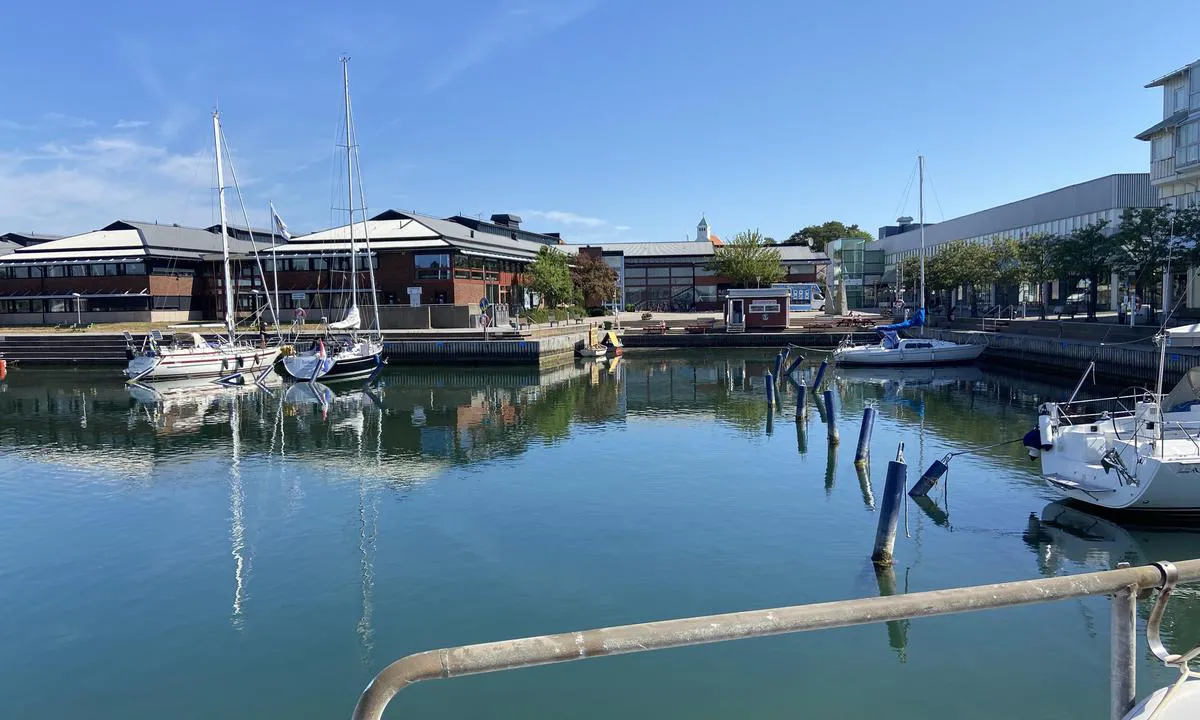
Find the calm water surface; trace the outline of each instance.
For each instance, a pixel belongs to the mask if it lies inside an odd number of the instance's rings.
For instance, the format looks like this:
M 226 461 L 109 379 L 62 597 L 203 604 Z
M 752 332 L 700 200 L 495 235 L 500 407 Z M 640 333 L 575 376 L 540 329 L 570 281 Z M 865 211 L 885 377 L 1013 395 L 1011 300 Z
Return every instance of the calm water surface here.
M 957 458 L 928 506 L 908 505 L 893 578 L 877 578 L 868 559 L 887 460 L 904 441 L 912 479 L 944 452 L 1019 436 L 1030 427 L 1038 399 L 1063 395 L 1064 383 L 1013 380 L 967 369 L 912 372 L 898 380 L 867 371 L 838 373 L 842 447 L 831 455 L 816 407 L 806 425 L 793 424 L 793 397 L 786 393 L 783 412 L 768 425 L 762 380 L 770 355 L 747 353 L 666 356 L 630 354 L 613 369 L 581 365 L 540 375 L 536 370 L 392 367 L 375 391 L 312 392 L 303 387 L 155 396 L 130 392 L 108 371 L 12 370 L 0 390 L 0 702 L 4 717 L 153 718 L 347 718 L 363 686 L 382 666 L 406 654 L 439 647 L 690 615 L 1040 577 L 1200 554 L 1200 535 L 1115 524 L 1053 503 L 1018 444 Z M 1106 717 L 1109 603 L 1092 600 L 708 646 L 420 684 L 396 697 L 388 717 L 524 718 L 1046 717 Z M 1200 641 L 1200 599 L 1186 589 L 1171 606 L 1167 630 L 1177 651 Z M 858 422 L 865 403 L 879 406 L 871 476 L 860 480 L 851 464 Z M 1142 645 L 1138 687 L 1143 694 L 1175 677 L 1153 663 Z

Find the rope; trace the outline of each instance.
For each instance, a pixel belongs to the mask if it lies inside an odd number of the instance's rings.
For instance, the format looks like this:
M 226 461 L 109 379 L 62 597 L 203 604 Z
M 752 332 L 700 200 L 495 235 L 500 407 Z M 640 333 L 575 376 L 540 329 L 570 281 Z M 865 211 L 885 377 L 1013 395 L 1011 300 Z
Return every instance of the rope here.
M 1182 686 L 1190 679 L 1200 679 L 1200 673 L 1190 669 L 1189 662 L 1200 655 L 1200 645 L 1191 651 L 1167 664 L 1177 666 L 1180 672 L 1180 677 L 1171 687 L 1148 718 L 1148 720 L 1155 720 L 1168 704 L 1170 700 L 1174 699 Z
M 993 444 L 971 448 L 947 454 L 946 459 L 948 460 L 958 455 L 969 454 L 1015 443 L 1022 442 L 1024 438 L 1022 437 L 1008 440 Z

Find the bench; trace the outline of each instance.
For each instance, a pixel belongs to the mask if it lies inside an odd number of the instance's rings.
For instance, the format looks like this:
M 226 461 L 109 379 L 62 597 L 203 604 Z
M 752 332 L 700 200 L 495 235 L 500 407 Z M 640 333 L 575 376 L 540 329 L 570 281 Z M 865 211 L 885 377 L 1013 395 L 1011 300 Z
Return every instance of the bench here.
M 715 320 L 710 319 L 693 324 L 685 326 L 685 332 L 692 334 L 705 334 L 712 331 L 715 325 Z
M 657 334 L 667 334 L 667 326 L 664 320 L 656 325 L 648 326 L 644 328 L 643 332 L 648 335 Z

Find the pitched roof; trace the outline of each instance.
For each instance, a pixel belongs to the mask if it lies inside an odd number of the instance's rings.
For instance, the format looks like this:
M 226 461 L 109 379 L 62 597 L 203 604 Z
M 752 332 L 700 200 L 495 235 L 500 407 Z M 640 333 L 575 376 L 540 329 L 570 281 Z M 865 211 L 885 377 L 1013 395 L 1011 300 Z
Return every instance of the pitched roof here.
M 1200 59 L 1172 71 L 1152 81 L 1144 86 L 1146 88 L 1151 88 L 1162 85 L 1169 80 L 1186 72 L 1191 68 L 1200 66 Z
M 779 251 L 782 261 L 789 262 L 805 261 L 810 262 L 828 262 L 829 260 L 827 253 L 814 251 L 809 245 L 779 245 L 774 248 Z
M 0 242 L 6 242 L 21 246 L 25 246 L 62 238 L 62 235 L 31 232 L 27 233 L 14 232 L 11 232 L 0 235 Z
M 222 251 L 220 234 L 199 228 L 120 220 L 98 230 L 48 241 L 20 248 L 2 258 L 4 262 L 52 261 L 82 261 L 92 259 L 159 257 L 200 260 Z M 250 253 L 253 249 L 251 243 L 231 237 L 229 241 L 231 253 Z
M 18 244 L 5 240 L 0 239 L 0 255 L 4 255 L 12 252 L 20 246 Z
M 1136 139 L 1145 141 L 1151 140 L 1154 135 L 1163 130 L 1174 128 L 1183 123 L 1189 115 L 1189 111 L 1185 109 L 1176 112 L 1159 122 L 1143 131 L 1135 136 Z
M 683 242 L 642 242 L 620 243 L 606 243 L 599 245 L 604 252 L 620 252 L 626 257 L 696 256 L 711 256 L 714 252 L 713 243 L 706 241 L 687 241 Z

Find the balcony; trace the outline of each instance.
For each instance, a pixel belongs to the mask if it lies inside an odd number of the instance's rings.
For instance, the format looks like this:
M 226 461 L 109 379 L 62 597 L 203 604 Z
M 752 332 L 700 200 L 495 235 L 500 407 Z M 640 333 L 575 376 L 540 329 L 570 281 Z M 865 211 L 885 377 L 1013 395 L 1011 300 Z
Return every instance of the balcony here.
M 1164 159 L 1151 162 L 1150 179 L 1152 183 L 1156 183 L 1173 180 L 1175 176 L 1175 162 L 1174 157 L 1169 157 Z

